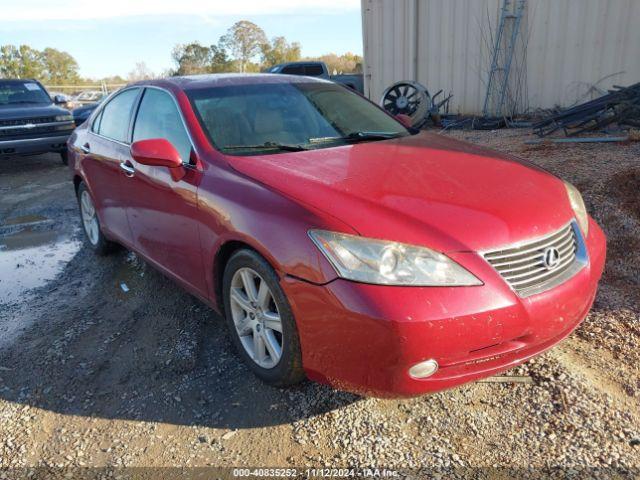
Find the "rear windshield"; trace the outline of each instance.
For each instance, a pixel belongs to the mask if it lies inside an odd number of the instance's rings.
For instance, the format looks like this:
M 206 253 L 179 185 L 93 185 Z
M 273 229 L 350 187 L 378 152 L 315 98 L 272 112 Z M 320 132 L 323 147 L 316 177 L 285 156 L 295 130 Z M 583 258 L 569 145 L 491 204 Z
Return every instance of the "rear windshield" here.
M 274 145 L 296 146 L 306 149 L 324 148 L 349 143 L 349 137 L 359 133 L 381 135 L 375 140 L 410 135 L 404 126 L 369 101 L 339 85 L 327 82 L 295 82 L 266 84 L 232 85 L 186 91 L 202 125 L 215 147 L 224 152 L 236 155 L 279 153 Z
M 16 80 L 14 81 L 0 81 L 0 106 L 27 104 L 50 104 L 51 100 L 49 96 L 43 88 L 38 83 L 31 81 L 22 81 Z

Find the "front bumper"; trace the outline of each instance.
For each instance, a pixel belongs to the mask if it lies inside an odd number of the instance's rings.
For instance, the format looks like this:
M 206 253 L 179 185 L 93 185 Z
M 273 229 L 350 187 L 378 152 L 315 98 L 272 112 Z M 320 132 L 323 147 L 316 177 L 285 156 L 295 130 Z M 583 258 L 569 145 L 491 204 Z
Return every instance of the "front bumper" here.
M 452 254 L 452 258 L 483 279 L 485 285 L 476 287 L 395 287 L 361 284 L 339 279 L 324 285 L 315 285 L 287 277 L 282 283 L 291 304 L 300 335 L 304 368 L 309 378 L 341 389 L 374 396 L 412 396 L 446 389 L 509 369 L 546 350 L 571 333 L 586 316 L 593 302 L 604 265 L 606 240 L 600 228 L 591 219 L 589 234 L 585 240 L 590 262 L 569 280 L 551 290 L 524 298 L 517 296 L 493 268 L 475 253 L 463 252 Z M 408 368 L 426 359 L 435 359 L 441 368 L 428 379 L 416 379 L 408 376 Z
M 66 143 L 72 132 L 71 131 L 62 135 L 37 137 L 14 140 L 0 140 L 0 155 L 27 155 L 51 152 L 59 152 L 66 149 Z

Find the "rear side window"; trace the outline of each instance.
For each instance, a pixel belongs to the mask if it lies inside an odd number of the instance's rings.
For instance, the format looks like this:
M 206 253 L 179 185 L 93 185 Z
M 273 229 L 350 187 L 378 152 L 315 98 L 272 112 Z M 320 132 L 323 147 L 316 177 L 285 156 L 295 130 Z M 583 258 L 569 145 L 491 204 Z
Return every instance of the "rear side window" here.
M 189 161 L 191 150 L 191 143 L 183 123 L 175 101 L 168 92 L 152 88 L 146 89 L 137 114 L 133 135 L 133 141 L 158 138 L 163 138 L 167 140 L 177 149 L 184 163 Z
M 100 124 L 102 117 L 103 113 L 102 109 L 98 114 L 96 118 L 94 120 L 92 126 L 92 131 L 96 133 L 99 133 Z
M 126 90 L 117 95 L 106 104 L 99 116 L 94 123 L 94 131 L 105 137 L 121 142 L 128 142 L 127 136 L 131 114 L 134 104 L 139 92 L 138 88 Z
M 283 68 L 281 72 L 282 74 L 299 75 L 305 75 L 304 70 L 304 66 L 302 65 L 291 65 Z
M 321 65 L 309 65 L 305 66 L 305 75 L 310 76 L 320 76 L 324 73 L 323 69 Z

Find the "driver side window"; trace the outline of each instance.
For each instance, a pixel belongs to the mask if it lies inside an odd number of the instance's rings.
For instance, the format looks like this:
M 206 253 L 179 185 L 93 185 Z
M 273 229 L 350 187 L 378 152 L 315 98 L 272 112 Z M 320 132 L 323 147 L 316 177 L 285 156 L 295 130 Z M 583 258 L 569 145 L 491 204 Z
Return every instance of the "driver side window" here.
M 169 141 L 179 153 L 184 164 L 189 162 L 192 145 L 184 126 L 175 102 L 167 92 L 153 88 L 146 88 L 136 118 L 133 134 L 133 141 L 157 138 L 163 138 Z

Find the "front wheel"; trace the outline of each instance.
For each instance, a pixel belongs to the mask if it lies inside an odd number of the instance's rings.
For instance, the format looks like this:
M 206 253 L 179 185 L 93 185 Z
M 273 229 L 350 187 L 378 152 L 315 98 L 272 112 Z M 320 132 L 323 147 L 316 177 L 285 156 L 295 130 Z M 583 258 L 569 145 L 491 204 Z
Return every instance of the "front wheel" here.
M 91 194 L 86 187 L 85 183 L 81 181 L 77 191 L 77 196 L 80 209 L 81 218 L 86 239 L 92 249 L 99 255 L 105 255 L 111 252 L 114 248 L 115 244 L 106 239 L 101 230 L 100 224 Z
M 235 253 L 230 259 L 225 269 L 223 280 L 223 295 L 225 315 L 232 340 L 242 358 L 256 375 L 268 384 L 279 386 L 285 386 L 297 383 L 304 379 L 298 333 L 291 309 L 274 270 L 263 257 L 251 250 L 243 249 Z
M 63 165 L 68 165 L 68 151 L 66 150 L 60 152 L 61 160 Z

